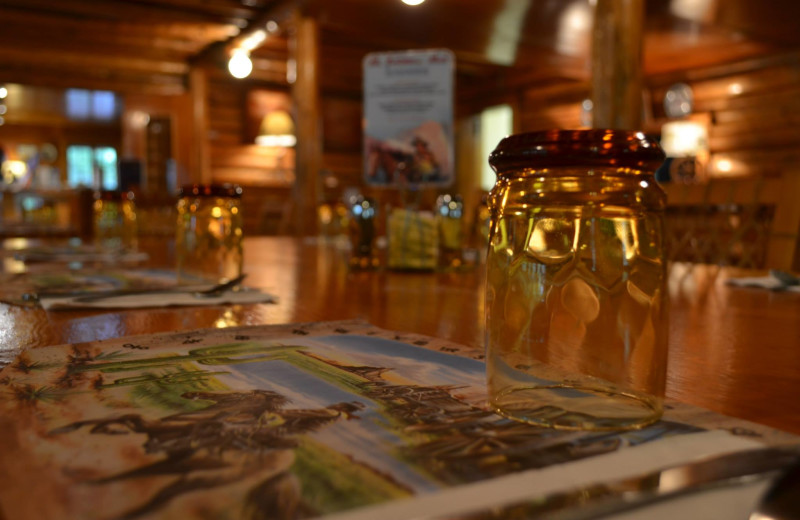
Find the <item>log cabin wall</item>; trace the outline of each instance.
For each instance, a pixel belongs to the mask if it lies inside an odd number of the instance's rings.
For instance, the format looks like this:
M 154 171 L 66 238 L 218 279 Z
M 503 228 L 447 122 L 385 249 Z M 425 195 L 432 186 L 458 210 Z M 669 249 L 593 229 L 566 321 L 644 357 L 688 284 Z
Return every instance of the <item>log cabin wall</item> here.
M 563 84 L 538 88 L 534 86 L 524 89 L 520 106 L 520 113 L 518 114 L 520 131 L 528 132 L 551 129 L 572 129 L 586 127 L 587 123 L 583 115 L 582 103 L 589 97 L 590 87 L 588 83 L 576 82 L 568 82 Z
M 738 176 L 759 175 L 774 176 L 797 171 L 797 164 L 800 157 L 800 60 L 800 53 L 794 52 L 763 58 L 740 61 L 725 65 L 709 67 L 649 78 L 653 118 L 651 128 L 655 130 L 666 120 L 663 104 L 664 95 L 671 84 L 681 82 L 691 85 L 694 96 L 693 117 L 708 124 L 709 156 L 707 175 L 712 176 Z
M 210 152 L 211 177 L 213 182 L 238 184 L 243 187 L 244 231 L 246 235 L 285 233 L 285 206 L 290 197 L 291 186 L 294 181 L 294 149 L 274 149 L 260 146 L 255 143 L 260 117 L 265 113 L 259 109 L 258 99 L 265 96 L 279 99 L 275 102 L 281 109 L 290 109 L 290 102 L 286 87 L 238 81 L 221 73 L 211 75 L 208 88 L 209 130 L 207 141 Z

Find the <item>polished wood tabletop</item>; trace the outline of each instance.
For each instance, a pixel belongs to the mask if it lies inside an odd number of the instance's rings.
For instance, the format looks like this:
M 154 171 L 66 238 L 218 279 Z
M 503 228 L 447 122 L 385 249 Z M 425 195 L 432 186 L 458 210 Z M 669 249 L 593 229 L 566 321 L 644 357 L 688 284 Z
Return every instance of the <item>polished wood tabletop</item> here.
M 412 332 L 446 339 L 481 350 L 484 342 L 484 274 L 482 266 L 461 272 L 354 271 L 348 268 L 348 252 L 329 241 L 283 237 L 250 237 L 245 240 L 244 268 L 247 286 L 260 288 L 277 296 L 278 303 L 219 306 L 91 311 L 51 311 L 0 304 L 0 366 L 10 363 L 18 353 L 30 348 L 140 334 L 213 327 L 292 323 L 329 320 L 360 319 L 397 333 Z M 752 276 L 760 273 L 707 265 L 674 264 L 669 267 L 670 311 L 670 342 L 667 397 L 733 416 L 800 434 L 800 293 L 728 286 L 724 281 L 733 276 Z M 174 260 L 171 243 L 163 240 L 145 245 L 154 267 L 172 267 Z

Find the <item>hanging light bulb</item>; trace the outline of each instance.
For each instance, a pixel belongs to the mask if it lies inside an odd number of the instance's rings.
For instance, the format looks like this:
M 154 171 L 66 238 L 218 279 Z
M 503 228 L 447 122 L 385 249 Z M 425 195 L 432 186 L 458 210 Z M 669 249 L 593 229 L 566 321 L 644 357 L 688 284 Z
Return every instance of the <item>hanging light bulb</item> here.
M 233 50 L 233 52 L 228 64 L 229 73 L 236 78 L 241 79 L 247 77 L 252 71 L 253 66 L 247 51 L 240 49 Z

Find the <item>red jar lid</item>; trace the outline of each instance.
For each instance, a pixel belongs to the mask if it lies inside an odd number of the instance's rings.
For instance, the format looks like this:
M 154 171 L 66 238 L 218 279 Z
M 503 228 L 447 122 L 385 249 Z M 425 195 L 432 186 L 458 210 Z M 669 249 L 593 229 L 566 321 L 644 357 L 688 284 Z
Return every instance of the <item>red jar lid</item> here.
M 192 184 L 183 186 L 180 191 L 180 196 L 209 197 L 218 197 L 241 198 L 242 193 L 242 189 L 239 185 L 224 183 L 226 184 Z
M 654 171 L 665 160 L 665 155 L 656 140 L 640 132 L 600 129 L 586 130 L 552 130 L 511 135 L 501 140 L 489 158 L 490 166 L 499 174 L 523 170 L 536 170 L 555 167 L 603 167 L 626 168 Z

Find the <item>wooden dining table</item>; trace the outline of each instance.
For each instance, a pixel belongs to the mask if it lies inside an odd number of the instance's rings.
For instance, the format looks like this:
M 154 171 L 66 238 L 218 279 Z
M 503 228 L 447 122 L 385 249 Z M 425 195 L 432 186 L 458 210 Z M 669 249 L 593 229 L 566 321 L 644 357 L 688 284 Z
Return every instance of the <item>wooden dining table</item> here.
M 484 347 L 484 266 L 479 262 L 467 269 L 435 272 L 410 272 L 382 269 L 354 270 L 349 267 L 348 252 L 338 241 L 318 238 L 273 237 L 247 237 L 244 244 L 245 284 L 275 294 L 277 303 L 117 310 L 55 310 L 0 304 L 0 367 L 10 363 L 27 349 L 142 334 L 208 328 L 359 319 L 399 334 L 414 333 L 442 338 L 477 350 Z M 767 273 L 716 266 L 675 263 L 669 266 L 670 325 L 667 397 L 724 414 L 800 434 L 800 293 L 730 286 L 725 281 L 733 277 L 762 275 Z M 174 247 L 169 239 L 155 238 L 141 241 L 141 247 L 150 254 L 149 267 L 173 267 Z

